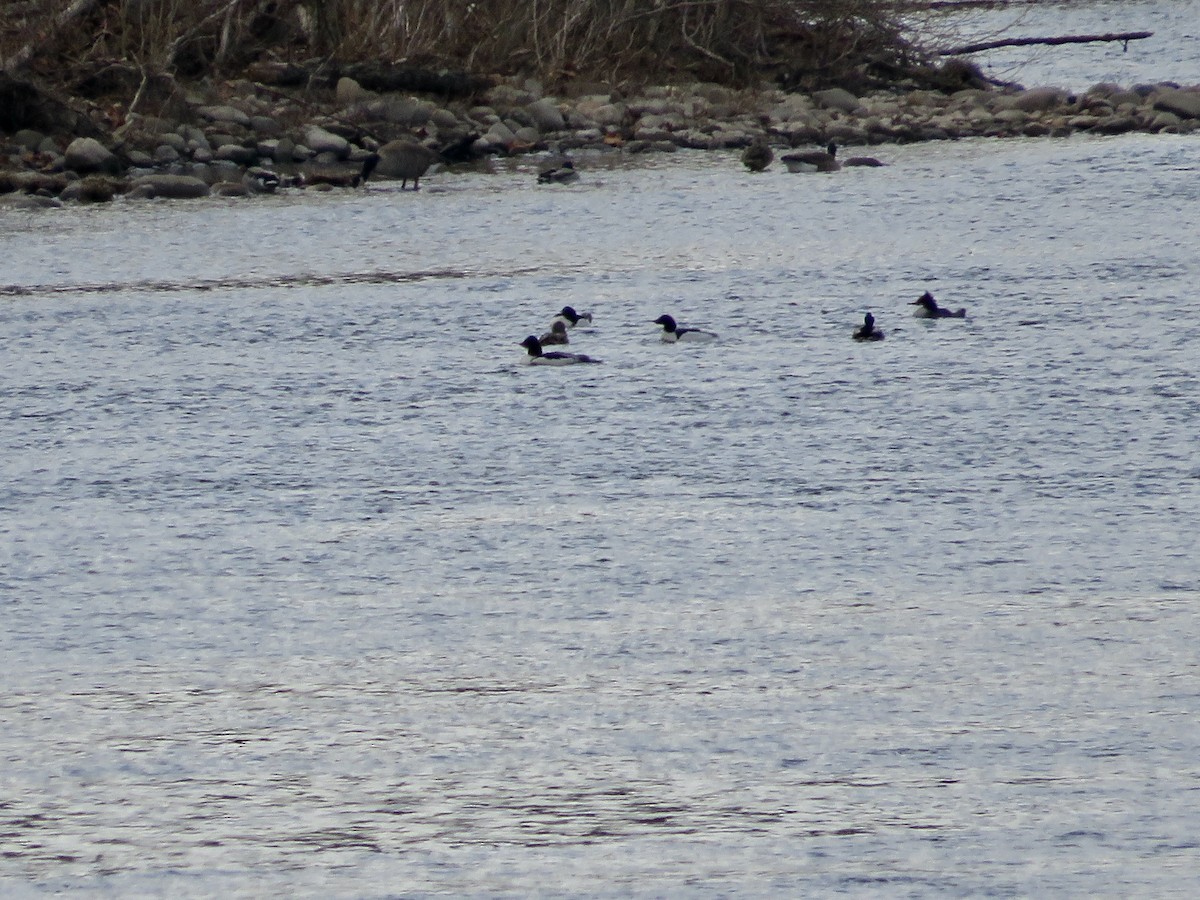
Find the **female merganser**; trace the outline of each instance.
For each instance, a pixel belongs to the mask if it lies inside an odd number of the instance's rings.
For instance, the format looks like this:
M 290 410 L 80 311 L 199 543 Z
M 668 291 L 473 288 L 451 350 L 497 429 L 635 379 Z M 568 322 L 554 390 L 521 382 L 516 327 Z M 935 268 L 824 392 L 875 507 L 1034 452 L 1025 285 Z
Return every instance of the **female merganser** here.
M 555 320 L 548 331 L 539 338 L 539 342 L 543 345 L 565 345 L 569 344 L 569 339 L 565 322 L 559 320 Z
M 854 333 L 853 338 L 857 341 L 879 341 L 884 339 L 884 333 L 879 329 L 875 327 L 875 317 L 869 312 L 865 314 L 863 326 Z
M 914 316 L 918 318 L 966 318 L 966 312 L 965 307 L 954 311 L 940 307 L 931 293 L 926 292 L 910 304 L 918 307 L 914 312 Z
M 592 322 L 592 315 L 590 312 L 578 313 L 570 306 L 564 306 L 560 312 L 553 321 L 562 321 L 567 328 L 574 327 L 584 320 L 589 326 Z
M 573 159 L 563 159 L 556 164 L 539 171 L 537 182 L 541 184 L 568 183 L 578 180 L 580 174 L 575 170 Z
M 582 354 L 570 353 L 557 351 L 551 352 L 544 352 L 541 343 L 536 336 L 530 335 L 520 344 L 528 351 L 528 365 L 548 365 L 559 366 L 588 363 L 600 363 L 601 360 Z
M 839 171 L 841 167 L 836 158 L 836 143 L 830 142 L 826 151 L 812 151 L 787 154 L 781 157 L 789 172 L 819 172 L 826 173 Z
M 671 343 L 679 341 L 694 342 L 710 342 L 719 339 L 717 334 L 706 330 L 694 328 L 680 328 L 672 316 L 664 314 L 654 321 L 654 324 L 664 326 L 661 341 Z

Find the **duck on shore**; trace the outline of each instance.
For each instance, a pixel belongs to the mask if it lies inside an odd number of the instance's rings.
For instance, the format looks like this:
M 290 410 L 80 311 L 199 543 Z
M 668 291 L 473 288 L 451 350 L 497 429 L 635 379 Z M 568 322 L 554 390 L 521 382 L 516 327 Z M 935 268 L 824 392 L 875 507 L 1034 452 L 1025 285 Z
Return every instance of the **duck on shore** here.
M 362 176 L 363 183 L 374 173 L 384 177 L 401 179 L 401 190 L 405 189 L 409 180 L 413 181 L 413 191 L 419 190 L 419 180 L 433 164 L 443 161 L 439 151 L 407 139 L 397 139 L 382 145 L 364 165 Z

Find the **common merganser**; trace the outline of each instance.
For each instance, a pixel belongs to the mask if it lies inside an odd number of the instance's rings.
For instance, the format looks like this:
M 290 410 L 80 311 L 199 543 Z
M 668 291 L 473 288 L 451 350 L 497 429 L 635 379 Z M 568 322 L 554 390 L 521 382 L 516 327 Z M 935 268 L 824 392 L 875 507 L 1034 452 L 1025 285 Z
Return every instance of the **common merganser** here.
M 864 315 L 864 322 L 861 328 L 856 331 L 853 336 L 854 340 L 859 341 L 879 341 L 884 339 L 884 333 L 875 326 L 875 317 L 869 312 Z
M 582 354 L 557 351 L 545 352 L 537 337 L 530 335 L 520 344 L 527 350 L 528 355 L 527 362 L 531 365 L 545 365 L 560 366 L 590 363 L 600 363 L 601 360 Z
M 654 324 L 661 325 L 664 329 L 661 338 L 663 342 L 672 343 L 680 341 L 689 342 L 711 342 L 717 340 L 718 336 L 716 333 L 696 328 L 680 328 L 677 324 L 675 318 L 665 314 L 654 320 Z
M 590 325 L 593 318 L 591 312 L 577 313 L 572 306 L 564 306 L 553 321 L 562 321 L 569 328 L 574 327 L 583 321 Z
M 954 311 L 939 306 L 931 293 L 926 292 L 910 304 L 918 307 L 914 312 L 914 316 L 918 318 L 966 318 L 966 309 L 962 308 Z
M 539 338 L 539 342 L 543 345 L 565 345 L 569 344 L 569 339 L 565 322 L 556 319 L 552 323 L 550 329 Z

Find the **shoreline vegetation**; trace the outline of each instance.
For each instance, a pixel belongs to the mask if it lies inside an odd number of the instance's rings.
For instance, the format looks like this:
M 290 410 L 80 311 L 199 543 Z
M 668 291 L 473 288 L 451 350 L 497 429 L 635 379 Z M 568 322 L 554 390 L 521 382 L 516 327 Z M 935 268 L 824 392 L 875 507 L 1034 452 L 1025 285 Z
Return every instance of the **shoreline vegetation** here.
M 742 148 L 761 142 L 780 150 L 836 143 L 845 147 L 961 138 L 1150 132 L 1189 133 L 1200 130 L 1200 84 L 1097 85 L 1077 95 L 1048 85 L 1029 88 L 991 81 L 954 46 L 945 16 L 960 3 L 870 0 L 576 0 L 534 5 L 518 0 L 81 0 L 0 0 L 0 203 L 53 206 L 65 200 L 104 201 L 120 195 L 184 197 L 254 194 L 288 184 L 318 189 L 359 184 L 367 160 L 384 156 L 377 175 L 400 177 L 401 141 L 438 150 L 447 165 L 522 153 L 627 153 Z M 1040 42 L 1140 39 L 1140 34 L 1049 37 Z

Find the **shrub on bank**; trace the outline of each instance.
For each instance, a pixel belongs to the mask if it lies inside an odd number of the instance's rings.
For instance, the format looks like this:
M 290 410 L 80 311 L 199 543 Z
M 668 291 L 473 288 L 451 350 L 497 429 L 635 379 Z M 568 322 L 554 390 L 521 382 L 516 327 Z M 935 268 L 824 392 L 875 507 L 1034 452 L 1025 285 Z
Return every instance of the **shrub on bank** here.
M 438 71 L 534 76 L 551 85 L 577 78 L 635 85 L 697 79 L 736 86 L 761 83 L 767 77 L 807 90 L 834 84 L 864 88 L 873 80 L 889 79 L 923 60 L 906 34 L 914 4 L 900 0 L 566 0 L 540 3 L 515 0 L 162 0 L 61 0 L 10 4 L 0 44 L 7 71 L 28 67 L 56 82 L 71 81 L 92 94 L 134 92 L 156 74 L 188 79 L 210 76 L 229 77 L 262 60 L 343 65 L 367 60 L 400 61 Z

